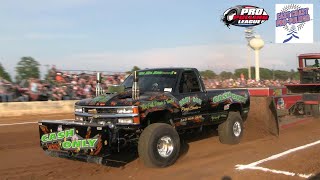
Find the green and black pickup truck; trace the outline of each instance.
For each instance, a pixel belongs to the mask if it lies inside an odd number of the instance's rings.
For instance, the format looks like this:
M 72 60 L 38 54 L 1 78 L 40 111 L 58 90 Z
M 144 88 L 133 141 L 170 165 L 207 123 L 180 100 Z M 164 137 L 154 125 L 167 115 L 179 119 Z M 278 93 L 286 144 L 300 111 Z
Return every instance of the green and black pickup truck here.
M 93 98 L 81 100 L 75 103 L 75 120 L 43 120 L 39 122 L 40 144 L 47 154 L 60 157 L 82 157 L 101 164 L 105 157 L 118 152 L 129 144 L 135 144 L 140 158 L 145 165 L 151 167 L 165 167 L 171 165 L 177 160 L 180 150 L 180 138 L 183 133 L 196 129 L 200 130 L 205 126 L 218 128 L 220 143 L 231 144 L 239 143 L 243 135 L 243 124 L 249 112 L 250 100 L 248 89 L 218 89 L 206 90 L 198 70 L 194 68 L 159 68 L 157 69 L 148 69 L 136 71 L 125 80 L 121 85 L 108 87 L 108 92 L 101 93 Z M 98 85 L 100 80 L 97 78 Z

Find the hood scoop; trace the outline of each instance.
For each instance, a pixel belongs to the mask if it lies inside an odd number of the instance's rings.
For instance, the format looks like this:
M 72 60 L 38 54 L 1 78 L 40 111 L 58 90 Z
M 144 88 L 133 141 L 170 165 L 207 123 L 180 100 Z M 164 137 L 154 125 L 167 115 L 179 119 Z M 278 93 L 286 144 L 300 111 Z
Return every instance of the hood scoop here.
M 111 85 L 113 86 L 109 86 L 108 89 L 107 94 L 124 93 L 123 92 L 125 91 L 125 87 L 122 85 Z

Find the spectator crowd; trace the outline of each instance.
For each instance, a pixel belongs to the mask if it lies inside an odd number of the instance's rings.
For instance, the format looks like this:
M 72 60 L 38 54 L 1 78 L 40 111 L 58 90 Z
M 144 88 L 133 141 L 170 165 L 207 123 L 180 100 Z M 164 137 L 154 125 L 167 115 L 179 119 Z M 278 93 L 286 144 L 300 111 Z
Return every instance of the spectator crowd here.
M 229 88 L 246 87 L 250 88 L 259 87 L 280 87 L 285 85 L 286 84 L 298 84 L 301 82 L 297 80 L 291 80 L 289 79 L 285 81 L 279 80 L 263 80 L 257 81 L 253 79 L 243 79 L 239 78 L 235 79 L 230 78 L 230 79 L 221 80 L 217 79 L 203 79 L 204 83 L 206 88 L 212 89 L 217 88 Z
M 96 73 L 86 73 L 64 72 L 57 70 L 55 66 L 50 69 L 45 81 L 32 78 L 23 81 L 18 84 L 15 84 L 5 80 L 0 77 L 0 102 L 13 102 L 36 101 L 48 101 L 71 100 L 78 100 L 95 96 L 95 91 L 97 83 L 96 80 Z M 282 86 L 285 84 L 298 84 L 300 81 L 290 80 L 285 81 L 275 80 L 265 80 L 257 81 L 250 79 L 245 79 L 242 74 L 238 79 L 211 79 L 203 78 L 206 88 L 225 88 L 248 87 L 277 87 Z M 107 89 L 107 86 L 121 84 L 128 75 L 125 73 L 120 73 L 106 74 L 102 73 L 102 88 Z
M 18 84 L 12 83 L 0 78 L 0 102 L 10 102 L 33 101 L 48 101 L 71 100 L 76 100 L 93 97 L 95 94 L 95 89 L 97 84 L 96 79 L 96 73 L 84 73 L 64 72 L 57 70 L 55 66 L 50 69 L 45 81 L 33 78 L 28 79 L 23 81 Z M 126 73 L 108 74 L 102 74 L 102 81 L 101 85 L 104 89 L 109 86 L 119 84 L 123 82 L 126 77 Z

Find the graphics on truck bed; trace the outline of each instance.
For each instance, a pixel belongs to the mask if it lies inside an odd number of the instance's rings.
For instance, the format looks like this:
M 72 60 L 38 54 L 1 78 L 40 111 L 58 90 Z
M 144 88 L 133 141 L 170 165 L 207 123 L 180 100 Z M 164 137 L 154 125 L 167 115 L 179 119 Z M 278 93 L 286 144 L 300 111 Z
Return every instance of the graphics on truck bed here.
M 139 155 L 144 164 L 151 167 L 165 167 L 174 163 L 179 156 L 180 148 L 180 135 L 189 130 L 200 129 L 204 126 L 217 125 L 221 143 L 232 144 L 239 143 L 243 134 L 243 124 L 247 117 L 249 111 L 250 99 L 247 89 L 226 89 L 206 90 L 197 69 L 191 68 L 167 68 L 165 69 L 150 69 L 137 71 L 126 79 L 122 85 L 109 87 L 107 93 L 103 93 L 93 98 L 81 100 L 75 103 L 75 121 L 52 121 L 44 120 L 39 122 L 40 140 L 41 147 L 49 154 L 61 157 L 81 157 L 89 161 L 101 163 L 103 159 L 111 154 L 121 151 L 123 147 L 133 144 L 138 148 Z M 98 87 L 100 82 L 100 77 L 98 77 Z M 97 88 L 97 93 L 102 91 Z

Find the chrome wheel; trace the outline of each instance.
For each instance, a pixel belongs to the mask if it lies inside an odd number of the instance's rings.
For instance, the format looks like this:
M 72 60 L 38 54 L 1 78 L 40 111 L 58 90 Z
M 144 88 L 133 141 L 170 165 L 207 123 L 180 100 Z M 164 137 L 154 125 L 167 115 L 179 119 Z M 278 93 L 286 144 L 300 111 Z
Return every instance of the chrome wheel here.
M 241 133 L 241 124 L 237 121 L 236 121 L 233 126 L 233 132 L 236 137 L 239 137 Z
M 157 146 L 157 150 L 160 156 L 165 158 L 170 156 L 172 154 L 174 147 L 174 146 L 173 142 L 171 138 L 167 136 L 165 136 L 161 137 L 158 141 Z

